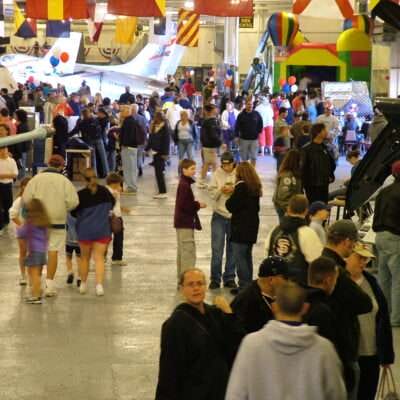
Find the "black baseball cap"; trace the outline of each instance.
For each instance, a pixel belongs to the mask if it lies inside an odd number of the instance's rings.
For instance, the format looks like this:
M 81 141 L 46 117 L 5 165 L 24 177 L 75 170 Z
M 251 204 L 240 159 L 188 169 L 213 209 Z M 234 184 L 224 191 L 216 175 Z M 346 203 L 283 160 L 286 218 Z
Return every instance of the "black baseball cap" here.
M 326 210 L 328 211 L 332 208 L 329 205 L 321 201 L 316 201 L 312 203 L 309 208 L 309 214 L 312 215 L 316 214 L 317 212 L 321 210 Z
M 221 163 L 224 164 L 229 164 L 234 163 L 234 158 L 232 153 L 230 152 L 224 152 L 221 156 Z
M 336 236 L 350 239 L 351 240 L 356 241 L 359 239 L 358 230 L 356 226 L 353 221 L 349 220 L 339 220 L 330 226 L 328 230 L 328 235 L 332 236 Z
M 284 258 L 276 256 L 271 256 L 265 259 L 264 259 L 260 266 L 258 275 L 260 278 L 265 277 L 273 276 L 277 276 L 281 275 L 287 277 L 289 272 L 288 263 Z

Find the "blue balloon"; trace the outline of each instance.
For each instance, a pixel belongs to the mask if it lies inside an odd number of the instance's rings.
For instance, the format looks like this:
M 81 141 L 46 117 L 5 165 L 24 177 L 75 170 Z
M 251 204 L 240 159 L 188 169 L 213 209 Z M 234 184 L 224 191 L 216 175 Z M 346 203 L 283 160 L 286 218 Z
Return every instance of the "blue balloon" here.
M 227 75 L 229 76 L 233 76 L 234 75 L 234 71 L 232 69 L 228 69 L 227 71 Z
M 57 67 L 57 65 L 58 65 L 60 61 L 59 58 L 55 57 L 56 56 L 51 56 L 50 59 L 50 63 L 53 67 Z
M 283 85 L 282 89 L 285 94 L 286 94 L 290 93 L 291 89 L 290 85 L 287 83 L 284 85 Z

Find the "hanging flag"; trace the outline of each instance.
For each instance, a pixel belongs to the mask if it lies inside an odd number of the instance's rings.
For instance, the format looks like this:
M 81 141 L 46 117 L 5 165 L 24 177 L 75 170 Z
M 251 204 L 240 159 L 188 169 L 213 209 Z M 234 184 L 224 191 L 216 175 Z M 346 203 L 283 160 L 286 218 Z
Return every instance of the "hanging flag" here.
M 50 20 L 79 19 L 87 19 L 89 15 L 86 0 L 26 0 L 26 14 L 28 18 Z
M 137 27 L 137 17 L 120 17 L 115 22 L 116 31 L 115 29 L 115 36 L 114 40 L 116 44 L 126 44 L 130 45 L 134 42 L 135 34 Z
M 253 0 L 237 0 L 233 2 L 232 0 L 195 0 L 195 7 L 194 11 L 199 14 L 206 15 L 214 16 L 231 17 L 246 17 L 253 16 Z
M 87 22 L 88 26 L 88 31 L 90 39 L 92 43 L 97 43 L 99 39 L 102 30 L 105 17 L 106 13 L 106 7 L 102 5 L 98 4 L 94 2 L 88 3 L 90 7 L 89 10 L 89 18 Z
M 340 11 L 343 17 L 348 19 L 352 17 L 354 13 L 354 11 L 352 5 L 351 6 L 350 0 L 335 0 L 336 4 Z M 294 14 L 300 14 L 304 12 L 304 11 L 309 5 L 312 1 L 313 0 L 294 0 L 292 10 Z M 320 3 L 320 1 L 317 2 Z
M 193 47 L 197 47 L 199 42 L 200 22 L 200 15 L 192 11 L 180 9 L 179 13 L 178 22 L 178 29 L 176 43 L 183 46 Z
M 372 18 L 378 17 L 390 25 L 399 30 L 400 28 L 400 6 L 398 0 L 370 0 L 369 7 L 371 14 Z
M 48 20 L 47 22 L 46 20 L 46 37 L 54 37 L 58 38 L 61 37 L 66 38 L 70 37 L 71 25 L 69 20 L 65 21 L 52 20 Z
M 167 20 L 166 17 L 161 17 L 163 18 L 157 18 L 154 22 L 153 26 L 154 30 L 154 35 L 165 35 L 166 33 L 166 24 Z
M 118 15 L 130 16 L 143 17 L 162 17 L 166 15 L 166 0 L 140 0 L 108 0 L 108 13 Z
M 18 37 L 25 38 L 24 39 L 37 37 L 37 31 L 36 20 L 32 19 L 26 19 L 21 10 L 15 2 L 14 7 L 14 17 L 15 31 L 14 35 Z

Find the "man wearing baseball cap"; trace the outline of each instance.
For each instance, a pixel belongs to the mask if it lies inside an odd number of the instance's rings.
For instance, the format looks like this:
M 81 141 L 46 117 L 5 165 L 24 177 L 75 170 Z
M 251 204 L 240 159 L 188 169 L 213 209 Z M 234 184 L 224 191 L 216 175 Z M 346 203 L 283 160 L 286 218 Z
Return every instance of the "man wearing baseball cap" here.
M 272 256 L 265 259 L 261 264 L 259 268 L 258 279 L 254 280 L 248 287 L 237 295 L 231 304 L 233 310 L 241 322 L 247 333 L 255 332 L 261 329 L 269 320 L 274 319 L 272 308 L 272 303 L 274 302 L 277 289 L 283 285 L 287 280 L 288 274 L 288 263 L 281 257 Z
M 62 156 L 58 155 L 52 155 L 48 162 L 48 168 L 31 179 L 25 189 L 23 196 L 24 203 L 27 203 L 33 199 L 39 199 L 44 205 L 50 218 L 51 226 L 49 230 L 48 247 L 48 257 L 46 287 L 46 296 L 51 297 L 56 295 L 56 287 L 54 279 L 57 268 L 58 258 L 58 252 L 65 247 L 66 233 L 66 224 L 67 212 L 77 207 L 79 200 L 75 187 L 61 172 L 64 167 L 64 160 Z
M 232 255 L 232 246 L 230 241 L 231 227 L 231 215 L 224 204 L 233 192 L 236 180 L 236 174 L 233 154 L 229 152 L 224 152 L 221 157 L 221 167 L 214 172 L 208 189 L 210 196 L 214 201 L 213 212 L 211 223 L 211 246 L 212 250 L 211 263 L 211 275 L 209 289 L 214 290 L 220 288 L 221 278 L 225 287 L 233 289 L 237 287 L 235 280 L 235 266 Z M 222 275 L 222 266 L 224 249 L 226 246 L 226 257 L 224 273 Z
M 349 399 L 357 399 L 358 384 L 360 375 L 360 371 L 358 363 L 358 356 L 360 337 L 360 326 L 357 316 L 368 313 L 372 310 L 372 302 L 370 298 L 350 277 L 346 270 L 346 260 L 353 252 L 354 247 L 358 239 L 358 230 L 354 223 L 350 220 L 340 220 L 331 225 L 328 231 L 327 244 L 323 251 L 322 256 L 333 260 L 339 269 L 339 274 L 335 288 L 329 299 L 329 304 L 335 316 L 336 324 L 341 329 L 337 329 L 336 338 L 337 350 L 343 364 L 346 384 Z
M 393 183 L 380 191 L 375 202 L 375 209 L 373 223 L 373 229 L 376 233 L 376 245 L 378 252 L 378 276 L 381 287 L 388 302 L 391 313 L 391 320 L 392 326 L 400 326 L 400 245 L 400 159 L 392 164 L 392 174 L 395 179 Z

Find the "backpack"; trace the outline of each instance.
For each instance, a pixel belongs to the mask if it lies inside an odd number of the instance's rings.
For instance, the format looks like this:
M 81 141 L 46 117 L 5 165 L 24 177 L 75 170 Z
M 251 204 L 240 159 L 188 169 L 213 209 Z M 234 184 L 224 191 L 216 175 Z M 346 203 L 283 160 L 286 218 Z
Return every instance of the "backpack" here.
M 300 248 L 298 233 L 298 230 L 291 232 L 286 231 L 279 226 L 274 229 L 271 235 L 269 250 L 269 256 L 276 256 L 284 258 L 287 262 L 289 267 L 289 278 L 298 283 L 305 285 L 307 284 L 308 264 Z

